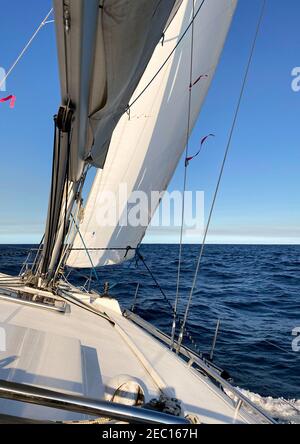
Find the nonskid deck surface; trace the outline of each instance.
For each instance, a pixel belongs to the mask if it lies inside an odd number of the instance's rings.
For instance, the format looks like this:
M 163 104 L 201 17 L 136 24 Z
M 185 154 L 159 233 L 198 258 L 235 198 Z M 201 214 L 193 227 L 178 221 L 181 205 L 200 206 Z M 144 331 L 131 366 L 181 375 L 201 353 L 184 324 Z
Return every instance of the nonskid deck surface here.
M 38 306 L 21 304 L 17 301 L 2 300 L 0 287 L 0 328 L 6 339 L 6 351 L 0 351 L 0 379 L 15 382 L 37 386 L 65 393 L 84 396 L 89 398 L 110 400 L 118 388 L 129 382 L 137 383 L 142 389 L 146 403 L 162 394 L 180 400 L 185 415 L 196 415 L 201 423 L 239 423 L 256 422 L 257 418 L 250 415 L 242 409 L 237 413 L 233 402 L 205 376 L 193 369 L 161 343 L 123 316 L 116 301 L 98 298 L 92 304 L 96 310 L 106 313 L 112 322 L 69 301 L 66 312 L 43 310 Z M 60 421 L 88 419 L 83 415 L 0 399 L 0 414 L 42 420 L 52 420 Z M 76 298 L 86 301 L 90 299 L 88 295 L 74 290 Z

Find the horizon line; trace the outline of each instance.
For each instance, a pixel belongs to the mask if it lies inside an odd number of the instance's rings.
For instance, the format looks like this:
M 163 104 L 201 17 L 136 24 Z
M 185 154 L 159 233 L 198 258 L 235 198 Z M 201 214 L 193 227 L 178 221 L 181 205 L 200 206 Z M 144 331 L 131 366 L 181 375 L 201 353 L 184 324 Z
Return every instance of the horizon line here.
M 236 246 L 300 246 L 300 242 L 298 243 L 246 243 L 248 242 L 242 243 L 238 243 L 232 242 L 234 243 L 226 242 L 227 243 L 221 242 L 206 242 L 205 245 L 209 245 Z M 178 242 L 144 242 L 140 245 L 167 245 L 178 246 L 181 244 Z M 0 243 L 0 247 L 3 246 L 37 246 L 40 244 L 38 243 L 23 243 L 19 242 L 21 243 Z M 195 246 L 201 246 L 202 244 L 203 243 L 198 243 L 194 242 L 196 243 L 184 243 L 181 245 L 188 246 L 188 245 Z

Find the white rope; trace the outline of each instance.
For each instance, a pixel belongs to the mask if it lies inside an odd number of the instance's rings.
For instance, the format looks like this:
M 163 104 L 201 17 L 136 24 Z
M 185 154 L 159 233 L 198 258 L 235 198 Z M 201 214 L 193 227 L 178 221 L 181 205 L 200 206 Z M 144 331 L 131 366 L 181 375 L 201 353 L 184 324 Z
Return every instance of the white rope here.
M 230 132 L 221 168 L 212 203 L 205 231 L 201 248 L 191 289 L 185 313 L 184 318 L 179 337 L 177 351 L 179 352 L 183 338 L 184 330 L 185 325 L 187 321 L 194 292 L 196 285 L 204 250 L 209 229 L 214 209 L 220 186 L 229 152 L 231 145 L 232 139 L 236 125 L 237 120 L 247 81 L 259 33 L 261 25 L 264 15 L 266 4 L 266 0 L 263 0 L 262 10 L 259 17 L 257 26 L 253 42 L 242 85 L 234 117 L 232 126 Z
M 2 89 L 1 88 L 5 83 L 7 79 L 19 62 L 30 46 L 37 35 L 44 26 L 49 23 L 51 23 L 54 21 L 47 21 L 53 11 L 53 7 L 43 20 L 32 36 L 19 55 L 6 74 L 2 79 L 0 83 L 0 90 Z

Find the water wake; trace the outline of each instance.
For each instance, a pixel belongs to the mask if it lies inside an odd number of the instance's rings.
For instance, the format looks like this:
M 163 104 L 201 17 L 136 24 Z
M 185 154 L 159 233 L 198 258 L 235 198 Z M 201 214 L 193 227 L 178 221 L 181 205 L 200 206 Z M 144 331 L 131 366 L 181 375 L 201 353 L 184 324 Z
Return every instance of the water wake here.
M 274 398 L 270 396 L 264 397 L 258 394 L 250 392 L 250 391 L 236 387 L 238 390 L 254 404 L 265 411 L 270 416 L 277 420 L 281 423 L 285 423 L 300 424 L 300 400 L 287 400 L 283 398 Z M 234 395 L 226 391 L 229 396 L 233 399 Z

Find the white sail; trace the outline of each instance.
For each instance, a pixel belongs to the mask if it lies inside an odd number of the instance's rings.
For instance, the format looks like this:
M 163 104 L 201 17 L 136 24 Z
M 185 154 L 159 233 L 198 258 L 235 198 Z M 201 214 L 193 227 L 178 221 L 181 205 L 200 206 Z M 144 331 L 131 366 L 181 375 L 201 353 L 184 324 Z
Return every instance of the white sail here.
M 126 186 L 129 195 L 134 191 L 143 191 L 149 196 L 152 190 L 161 192 L 166 190 L 186 145 L 187 118 L 189 109 L 190 61 L 192 26 L 162 70 L 150 86 L 132 107 L 130 119 L 127 115 L 123 116 L 114 132 L 104 168 L 97 173 L 87 203 L 83 220 L 80 226 L 80 234 L 75 239 L 73 250 L 70 254 L 67 264 L 73 267 L 83 267 L 98 266 L 118 263 L 133 257 L 134 251 L 125 252 L 126 247 L 136 248 L 143 239 L 147 227 L 124 225 L 124 212 L 131 211 L 124 201 L 118 211 L 122 222 L 105 226 L 101 222 L 101 212 L 99 208 L 103 203 L 103 196 L 116 196 Z M 207 75 L 193 86 L 191 109 L 191 132 L 197 119 L 210 85 L 236 8 L 237 0 L 209 0 L 204 3 L 195 20 L 194 29 L 193 80 L 203 75 Z M 146 70 L 133 96 L 133 100 L 138 97 L 172 51 L 192 20 L 192 1 L 184 0 L 173 20 L 166 31 L 164 45 L 158 45 Z M 156 209 L 151 208 L 148 215 L 149 223 Z M 196 12 L 202 1 L 198 0 L 194 3 Z M 81 251 L 85 247 L 92 249 L 101 248 L 102 250 Z
M 102 3 L 97 0 L 74 0 L 70 1 L 54 0 L 54 5 L 61 84 L 62 102 L 67 105 L 69 98 L 74 108 L 70 157 L 70 177 L 74 182 L 80 179 L 85 159 L 95 166 L 103 168 L 112 133 L 119 119 L 123 113 L 147 65 L 168 21 L 178 6 L 177 0 L 106 0 Z
M 103 169 L 113 132 L 120 118 L 124 113 L 133 94 L 146 68 L 156 46 L 182 0 L 107 0 L 103 2 L 98 0 L 54 0 L 54 7 L 61 86 L 62 104 L 57 114 L 55 143 L 52 181 L 43 250 L 39 258 L 38 269 L 48 281 L 54 277 L 60 265 L 67 225 L 73 205 L 77 195 L 85 166 L 89 163 Z M 69 193 L 68 202 L 64 203 L 65 194 Z

